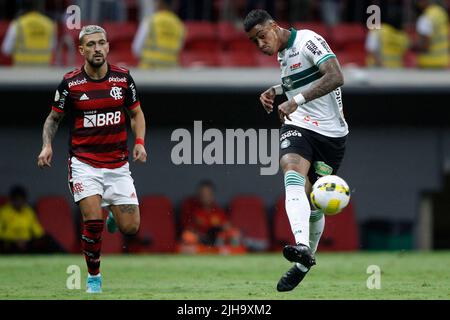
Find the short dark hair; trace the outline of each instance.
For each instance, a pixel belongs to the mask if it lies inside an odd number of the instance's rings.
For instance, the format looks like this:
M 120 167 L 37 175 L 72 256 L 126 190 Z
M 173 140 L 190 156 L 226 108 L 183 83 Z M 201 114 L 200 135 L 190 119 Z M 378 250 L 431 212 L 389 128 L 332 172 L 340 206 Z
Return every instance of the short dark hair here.
M 268 21 L 273 21 L 273 19 L 270 14 L 266 11 L 261 9 L 256 9 L 249 12 L 243 22 L 244 26 L 245 32 L 249 32 L 253 27 L 259 24 L 263 24 Z
M 16 186 L 12 186 L 9 193 L 9 198 L 12 199 L 20 197 L 27 199 L 27 193 L 24 187 L 20 185 L 14 185 Z

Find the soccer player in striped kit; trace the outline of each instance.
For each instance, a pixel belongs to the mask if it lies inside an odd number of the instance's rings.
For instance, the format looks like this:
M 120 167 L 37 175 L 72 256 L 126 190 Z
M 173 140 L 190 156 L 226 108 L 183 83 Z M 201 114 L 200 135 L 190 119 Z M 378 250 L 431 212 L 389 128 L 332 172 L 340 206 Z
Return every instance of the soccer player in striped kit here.
M 82 212 L 83 224 L 81 244 L 88 270 L 87 293 L 102 293 L 102 278 L 100 272 L 100 257 L 102 233 L 104 226 L 102 207 L 106 207 L 111 211 L 107 221 L 113 230 L 116 226 L 124 235 L 133 235 L 138 232 L 140 219 L 137 195 L 131 175 L 128 161 L 127 134 L 125 111 L 130 116 L 132 132 L 135 136 L 135 142 L 132 154 L 134 161 L 145 162 L 147 155 L 144 145 L 145 127 L 145 120 L 138 97 L 135 84 L 127 69 L 108 64 L 106 60 L 109 50 L 109 45 L 105 30 L 99 26 L 91 25 L 82 28 L 79 35 L 79 52 L 85 59 L 84 65 L 66 74 L 56 91 L 51 111 L 45 122 L 43 130 L 43 146 L 38 158 L 38 167 L 50 167 L 53 153 L 51 144 L 61 121 L 66 114 L 70 115 L 71 123 L 69 158 L 69 185 L 75 201 Z

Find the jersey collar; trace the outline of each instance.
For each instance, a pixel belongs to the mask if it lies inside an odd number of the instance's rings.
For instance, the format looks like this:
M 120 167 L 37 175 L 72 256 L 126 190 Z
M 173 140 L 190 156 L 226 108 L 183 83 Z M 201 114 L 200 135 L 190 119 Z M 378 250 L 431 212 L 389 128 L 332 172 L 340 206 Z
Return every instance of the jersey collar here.
M 106 62 L 104 63 L 107 63 L 107 71 L 105 75 L 102 79 L 92 79 L 86 72 L 83 65 L 81 69 L 83 74 L 86 78 L 88 81 L 97 82 L 102 82 L 109 78 L 110 74 L 110 67 L 109 63 Z
M 293 28 L 291 28 L 288 30 L 292 33 L 290 33 L 290 37 L 289 37 L 286 49 L 288 49 L 292 47 L 296 38 L 297 32 L 297 30 Z

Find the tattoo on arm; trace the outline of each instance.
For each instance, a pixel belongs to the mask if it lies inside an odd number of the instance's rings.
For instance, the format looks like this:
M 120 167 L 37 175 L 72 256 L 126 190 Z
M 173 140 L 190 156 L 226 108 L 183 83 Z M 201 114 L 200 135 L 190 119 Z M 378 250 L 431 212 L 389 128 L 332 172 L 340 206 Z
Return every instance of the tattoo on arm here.
M 337 59 L 333 58 L 327 60 L 319 66 L 320 73 L 324 75 L 310 88 L 302 93 L 307 102 L 316 99 L 329 93 L 336 89 L 344 84 L 343 76 Z
M 131 214 L 135 213 L 137 206 L 138 205 L 118 205 L 119 209 L 121 213 L 126 213 Z
M 44 124 L 43 133 L 42 138 L 43 136 L 43 143 L 44 145 L 51 144 L 52 141 L 57 131 L 60 122 L 64 116 L 63 114 L 52 110 L 48 117 L 47 118 Z

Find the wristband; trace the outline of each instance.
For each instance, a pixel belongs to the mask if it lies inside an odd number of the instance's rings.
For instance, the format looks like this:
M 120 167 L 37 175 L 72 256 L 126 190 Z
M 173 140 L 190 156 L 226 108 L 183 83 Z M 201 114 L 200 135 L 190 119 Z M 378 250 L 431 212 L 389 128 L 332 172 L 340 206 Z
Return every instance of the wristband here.
M 136 138 L 135 143 L 135 144 L 139 144 L 144 145 L 144 139 L 140 138 Z
M 284 92 L 282 85 L 281 84 L 279 85 L 275 85 L 271 87 L 274 89 L 276 95 L 282 95 Z
M 305 103 L 306 101 L 306 100 L 302 94 L 300 93 L 293 97 L 293 98 L 297 105 L 299 106 Z

